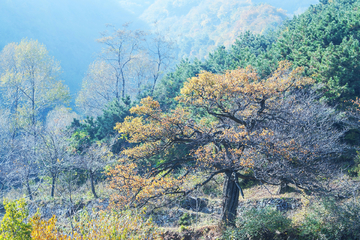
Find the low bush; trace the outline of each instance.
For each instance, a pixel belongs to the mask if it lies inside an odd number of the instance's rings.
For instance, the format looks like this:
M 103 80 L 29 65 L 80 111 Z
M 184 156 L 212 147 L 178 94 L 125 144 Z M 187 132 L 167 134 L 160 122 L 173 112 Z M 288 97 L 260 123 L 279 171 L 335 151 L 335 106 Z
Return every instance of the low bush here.
M 191 225 L 191 217 L 189 213 L 184 213 L 180 218 L 178 222 L 179 225 L 182 226 L 187 226 Z
M 354 159 L 354 164 L 348 171 L 350 176 L 353 177 L 360 177 L 360 152 L 357 152 L 357 154 L 355 158 Z
M 55 216 L 48 220 L 43 220 L 39 214 L 36 214 L 27 221 L 28 215 L 27 207 L 24 198 L 17 201 L 4 201 L 6 213 L 1 223 L 0 230 L 0 240 L 71 240 L 88 240 L 97 239 L 101 240 L 114 239 L 125 240 L 123 239 L 140 240 L 160 239 L 160 232 L 157 227 L 153 224 L 152 219 L 143 219 L 143 213 L 136 211 L 106 211 L 93 213 L 91 214 L 85 211 L 73 219 L 71 225 L 61 231 L 56 224 L 57 220 Z
M 227 240 L 258 239 L 278 239 L 278 235 L 283 232 L 291 228 L 291 220 L 284 216 L 280 211 L 270 208 L 253 208 L 246 211 L 239 216 L 236 222 L 237 228 L 228 228 L 224 233 L 223 237 Z
M 5 199 L 3 203 L 6 212 L 1 222 L 0 229 L 0 240 L 26 240 L 31 239 L 31 232 L 32 228 L 31 224 L 25 222 L 28 216 L 28 211 L 26 207 L 26 203 L 24 199 L 21 199 L 17 201 L 9 201 Z
M 333 199 L 326 199 L 321 202 L 312 205 L 306 215 L 304 220 L 299 227 L 299 234 L 302 239 L 322 239 L 326 240 L 349 239 L 360 239 L 360 204 L 352 201 L 341 204 Z

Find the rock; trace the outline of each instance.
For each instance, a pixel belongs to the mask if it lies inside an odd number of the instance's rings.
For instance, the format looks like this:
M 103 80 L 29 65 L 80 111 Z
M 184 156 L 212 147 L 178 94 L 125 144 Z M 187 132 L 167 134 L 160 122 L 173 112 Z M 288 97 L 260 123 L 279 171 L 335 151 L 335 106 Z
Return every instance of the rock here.
M 180 206 L 185 209 L 190 210 L 192 210 L 196 212 L 202 212 L 207 213 L 209 212 L 208 205 L 208 199 L 204 198 L 197 198 L 190 196 L 187 197 L 187 198 L 182 201 Z
M 67 210 L 65 214 L 65 216 L 66 218 L 71 216 L 78 212 L 80 210 L 84 208 L 85 206 L 85 204 L 84 203 L 80 203 L 78 204 L 77 204 L 71 207 L 71 209 Z
M 212 212 L 212 210 L 207 207 L 206 207 L 202 209 L 202 212 L 207 214 L 211 214 Z
M 68 217 L 84 209 L 90 212 L 94 209 L 95 210 L 103 210 L 107 208 L 109 204 L 109 199 L 102 200 L 96 199 L 91 201 L 85 202 L 80 202 L 73 205 L 70 210 L 69 203 L 63 202 L 54 201 L 50 202 L 36 201 L 29 203 L 29 215 L 32 216 L 39 210 L 40 213 L 43 218 L 48 219 L 55 215 L 59 218 L 60 217 Z
M 285 193 L 289 190 L 288 186 L 285 182 L 281 182 L 281 183 L 278 188 L 275 194 L 277 195 Z
M 299 198 L 273 198 L 269 199 L 255 200 L 250 200 L 239 202 L 238 210 L 238 214 L 250 208 L 261 208 L 270 207 L 275 208 L 281 211 L 285 211 L 292 210 L 299 208 L 302 206 L 301 199 Z

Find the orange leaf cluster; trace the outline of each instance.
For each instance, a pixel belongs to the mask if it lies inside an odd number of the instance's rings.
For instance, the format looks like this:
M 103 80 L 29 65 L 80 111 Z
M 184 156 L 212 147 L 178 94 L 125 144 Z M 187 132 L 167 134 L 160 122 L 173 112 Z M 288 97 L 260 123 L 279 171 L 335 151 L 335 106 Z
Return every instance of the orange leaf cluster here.
M 118 194 L 111 196 L 113 197 L 113 201 L 117 206 L 124 207 L 133 203 L 140 202 L 145 199 L 157 196 L 161 196 L 166 193 L 169 193 L 169 191 L 182 191 L 185 189 L 182 186 L 186 180 L 186 178 L 175 178 L 170 175 L 162 176 L 165 174 L 160 174 L 156 176 L 145 177 L 137 173 L 138 168 L 137 164 L 129 162 L 125 159 L 120 159 L 117 165 L 107 173 L 112 177 L 110 181 L 110 187 L 118 191 Z

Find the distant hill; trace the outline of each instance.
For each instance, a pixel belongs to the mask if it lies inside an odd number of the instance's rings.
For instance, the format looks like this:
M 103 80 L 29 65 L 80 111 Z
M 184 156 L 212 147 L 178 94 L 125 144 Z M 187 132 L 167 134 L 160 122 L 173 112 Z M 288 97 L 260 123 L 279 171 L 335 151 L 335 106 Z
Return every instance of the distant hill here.
M 279 0 L 251 0 L 254 4 L 258 4 L 265 3 L 275 7 L 283 9 L 287 11 L 288 16 L 298 15 L 304 12 L 311 4 L 314 5 L 320 2 L 318 1 L 320 0 L 293 0 L 289 1 Z
M 156 0 L 151 6 L 144 11 L 140 18 L 149 24 L 157 21 L 157 26 L 161 31 L 168 32 L 172 38 L 176 39 L 180 47 L 180 57 L 185 56 L 202 58 L 209 52 L 214 50 L 216 47 L 221 45 L 230 46 L 235 40 L 240 33 L 249 30 L 258 33 L 263 33 L 269 30 L 274 29 L 282 23 L 287 18 L 286 11 L 271 6 L 267 4 L 255 4 L 251 1 L 245 0 L 185 0 L 178 1 L 170 0 Z

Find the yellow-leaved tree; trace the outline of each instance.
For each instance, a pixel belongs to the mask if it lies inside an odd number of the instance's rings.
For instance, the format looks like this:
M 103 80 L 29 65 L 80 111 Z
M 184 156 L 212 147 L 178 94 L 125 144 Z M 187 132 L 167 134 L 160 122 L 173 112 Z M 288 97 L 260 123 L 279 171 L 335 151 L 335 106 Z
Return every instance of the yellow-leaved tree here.
M 315 82 L 302 76 L 304 68 L 292 68 L 290 62 L 280 62 L 278 69 L 268 79 L 260 79 L 253 68 L 240 69 L 229 71 L 223 74 L 215 74 L 204 72 L 188 80 L 184 85 L 178 98 L 179 106 L 170 112 L 162 112 L 158 102 L 149 97 L 142 100 L 141 104 L 131 109 L 133 116 L 127 117 L 124 122 L 117 124 L 116 129 L 134 145 L 122 152 L 123 156 L 118 165 L 108 173 L 112 176 L 111 184 L 113 188 L 118 190 L 118 194 L 114 195 L 114 201 L 139 205 L 167 194 L 183 193 L 188 195 L 194 189 L 207 183 L 216 175 L 223 174 L 225 179 L 223 192 L 222 219 L 225 224 L 232 224 L 236 216 L 239 195 L 242 194 L 240 179 L 253 179 L 271 184 L 279 185 L 292 183 L 301 188 L 312 189 L 325 189 L 320 179 L 330 176 L 336 170 L 330 160 L 343 152 L 343 146 L 338 142 L 342 132 L 334 128 L 334 123 L 342 120 L 333 109 L 319 102 L 317 97 L 309 86 Z M 194 173 L 207 176 L 191 185 L 187 180 Z M 159 164 L 143 165 L 146 161 L 156 157 L 160 158 Z M 184 169 L 183 174 L 179 174 L 179 169 Z M 186 149 L 185 153 L 179 154 L 182 149 Z
M 49 109 L 57 105 L 68 104 L 70 99 L 68 87 L 59 79 L 60 75 L 60 64 L 50 56 L 45 46 L 37 41 L 24 39 L 19 43 L 11 43 L 5 46 L 0 55 L 1 59 L 0 64 L 0 92 L 2 96 L 2 102 L 0 106 L 10 110 L 12 114 L 13 130 L 15 135 L 20 128 L 29 128 L 34 127 L 37 123 Z

